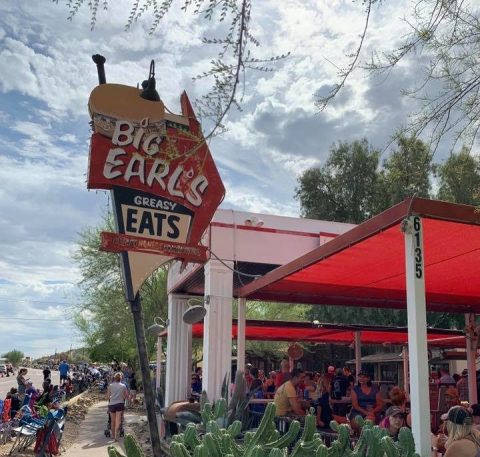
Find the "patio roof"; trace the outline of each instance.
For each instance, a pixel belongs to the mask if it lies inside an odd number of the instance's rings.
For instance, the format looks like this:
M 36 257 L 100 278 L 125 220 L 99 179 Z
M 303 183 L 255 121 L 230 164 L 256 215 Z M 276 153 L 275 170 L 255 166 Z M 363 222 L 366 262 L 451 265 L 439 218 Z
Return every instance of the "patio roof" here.
M 362 344 L 385 344 L 406 345 L 408 341 L 408 329 L 403 327 L 368 326 L 362 325 L 327 324 L 315 325 L 309 322 L 271 321 L 259 320 L 246 320 L 246 340 L 280 341 L 319 343 L 351 344 L 354 340 L 355 332 L 360 330 Z M 436 347 L 465 348 L 465 337 L 463 331 L 443 329 L 428 329 L 427 333 L 429 344 Z M 192 324 L 192 338 L 203 338 L 203 323 Z M 238 333 L 237 322 L 235 318 L 232 325 L 232 338 L 236 339 Z
M 480 312 L 480 282 L 477 275 L 480 270 L 480 211 L 476 207 L 418 198 L 410 198 L 293 261 L 274 270 L 259 279 L 236 290 L 235 295 L 249 299 L 282 302 L 391 308 L 406 308 L 405 249 L 404 234 L 399 230 L 403 219 L 410 215 L 422 216 L 425 265 L 426 306 L 428 311 L 455 312 Z

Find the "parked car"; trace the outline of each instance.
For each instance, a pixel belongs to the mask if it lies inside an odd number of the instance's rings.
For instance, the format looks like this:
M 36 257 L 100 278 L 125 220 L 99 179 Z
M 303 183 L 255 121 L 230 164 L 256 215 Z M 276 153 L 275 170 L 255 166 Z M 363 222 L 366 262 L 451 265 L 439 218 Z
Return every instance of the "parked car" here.
M 0 374 L 7 374 L 7 370 L 6 365 L 2 364 L 0 364 Z

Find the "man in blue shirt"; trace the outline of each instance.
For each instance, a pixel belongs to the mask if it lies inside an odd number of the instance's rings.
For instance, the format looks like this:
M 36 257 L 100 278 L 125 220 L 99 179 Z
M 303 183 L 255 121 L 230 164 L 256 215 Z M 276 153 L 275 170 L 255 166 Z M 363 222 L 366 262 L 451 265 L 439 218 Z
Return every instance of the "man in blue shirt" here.
M 59 365 L 58 370 L 59 368 L 60 378 L 60 384 L 61 386 L 63 382 L 61 381 L 66 381 L 67 379 L 68 374 L 69 370 L 69 365 L 64 359 Z

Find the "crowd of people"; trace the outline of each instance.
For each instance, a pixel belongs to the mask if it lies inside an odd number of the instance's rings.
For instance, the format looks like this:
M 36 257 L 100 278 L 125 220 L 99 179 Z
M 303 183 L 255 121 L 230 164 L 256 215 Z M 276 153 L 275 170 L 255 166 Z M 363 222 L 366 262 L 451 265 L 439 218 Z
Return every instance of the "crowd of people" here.
M 338 368 L 330 366 L 323 372 L 305 372 L 299 368 L 293 368 L 289 360 L 282 360 L 279 371 L 271 371 L 267 374 L 262 370 L 248 364 L 245 368 L 244 375 L 250 399 L 269 399 L 276 404 L 276 416 L 302 419 L 312 406 L 316 412 L 317 428 L 328 429 L 332 420 L 350 424 L 353 435 L 360 433 L 360 425 L 357 421 L 358 416 L 371 421 L 385 429 L 394 441 L 398 440 L 399 431 L 403 427 L 411 427 L 410 399 L 404 389 L 398 386 L 391 387 L 386 395 L 381 395 L 377 384 L 373 383 L 369 372 L 360 372 L 355 378 L 348 367 Z M 432 457 L 480 457 L 480 404 L 468 405 L 468 372 L 464 369 L 460 375 L 451 375 L 446 368 L 431 373 L 430 382 L 445 386 L 444 397 L 446 412 L 441 417 L 441 423 L 439 429 L 432 423 Z M 192 376 L 192 392 L 199 394 L 202 390 L 202 368 L 198 368 Z M 267 401 L 251 401 L 250 412 L 261 417 Z

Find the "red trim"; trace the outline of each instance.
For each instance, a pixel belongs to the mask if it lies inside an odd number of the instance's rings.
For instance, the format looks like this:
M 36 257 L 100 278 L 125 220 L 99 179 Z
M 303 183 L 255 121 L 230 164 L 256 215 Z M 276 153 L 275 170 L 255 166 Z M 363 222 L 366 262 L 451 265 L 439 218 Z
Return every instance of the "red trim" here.
M 254 231 L 269 233 L 282 234 L 299 236 L 312 237 L 317 238 L 321 235 L 322 236 L 327 236 L 335 237 L 339 235 L 335 234 L 326 232 L 313 233 L 293 231 L 294 230 L 288 230 L 269 228 L 251 226 L 243 225 L 237 225 L 218 222 L 213 222 L 209 225 L 212 227 L 229 228 L 236 228 L 241 230 Z

